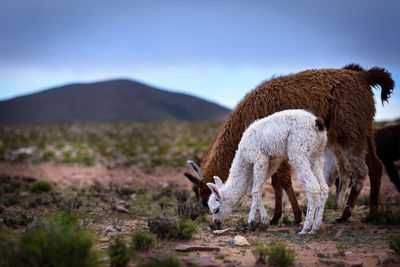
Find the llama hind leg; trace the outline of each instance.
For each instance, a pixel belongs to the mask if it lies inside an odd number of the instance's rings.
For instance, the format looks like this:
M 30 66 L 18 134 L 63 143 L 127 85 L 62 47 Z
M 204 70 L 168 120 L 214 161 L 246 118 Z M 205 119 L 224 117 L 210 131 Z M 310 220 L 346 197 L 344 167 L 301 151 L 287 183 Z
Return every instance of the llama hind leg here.
M 353 177 L 351 185 L 351 189 L 349 197 L 345 208 L 340 218 L 335 221 L 340 222 L 346 222 L 351 215 L 351 212 L 354 207 L 357 198 L 363 187 L 364 180 L 368 174 L 368 169 L 367 165 L 365 161 L 365 155 L 358 156 L 352 156 L 348 159 L 351 159 L 353 171 L 352 172 Z
M 319 197 L 319 184 L 315 176 L 312 171 L 310 162 L 306 159 L 298 158 L 293 159 L 289 158 L 289 164 L 294 167 L 299 178 L 303 183 L 305 187 L 306 191 L 307 199 L 307 211 L 305 219 L 302 230 L 298 234 L 306 234 L 312 225 L 315 213 L 316 206 L 317 200 Z
M 315 234 L 316 232 L 319 228 L 322 222 L 323 215 L 326 201 L 328 197 L 329 193 L 329 188 L 324 177 L 323 173 L 324 159 L 322 155 L 315 159 L 311 166 L 314 174 L 317 179 L 318 182 L 320 187 L 320 192 L 318 200 L 317 200 L 315 216 L 313 225 L 311 230 L 308 234 Z

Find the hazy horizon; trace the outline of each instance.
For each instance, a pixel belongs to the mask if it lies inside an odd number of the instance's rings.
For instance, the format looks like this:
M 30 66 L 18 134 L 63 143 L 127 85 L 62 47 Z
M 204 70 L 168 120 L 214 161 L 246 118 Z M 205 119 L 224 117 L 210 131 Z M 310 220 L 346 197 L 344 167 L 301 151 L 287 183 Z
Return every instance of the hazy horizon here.
M 123 77 L 163 89 L 193 95 L 232 108 L 246 93 L 274 75 L 282 75 L 314 68 L 339 68 L 350 63 L 357 63 L 367 68 L 374 66 L 384 67 L 391 72 L 396 83 L 400 85 L 400 60 L 398 46 L 400 42 L 400 16 L 400 2 L 392 0 L 377 1 L 347 1 L 323 2 L 312 0 L 299 2 L 283 1 L 275 2 L 255 1 L 250 4 L 246 1 L 204 1 L 200 2 L 184 1 L 149 1 L 143 2 L 122 0 L 117 2 L 88 0 L 83 2 L 62 0 L 56 2 L 48 0 L 29 2 L 18 0 L 0 0 L 0 31 L 2 35 L 0 46 L 0 100 L 7 99 L 70 83 L 99 81 Z M 383 107 L 379 99 L 379 89 L 374 90 L 377 104 L 377 120 L 388 120 L 400 117 L 400 93 L 397 85 L 391 98 Z

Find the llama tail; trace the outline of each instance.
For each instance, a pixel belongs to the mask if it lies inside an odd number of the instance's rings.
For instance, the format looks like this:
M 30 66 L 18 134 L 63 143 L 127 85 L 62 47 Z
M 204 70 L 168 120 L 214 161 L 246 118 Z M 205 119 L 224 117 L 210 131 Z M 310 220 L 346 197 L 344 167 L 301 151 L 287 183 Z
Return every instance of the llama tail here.
M 383 105 L 384 101 L 388 102 L 390 96 L 393 91 L 395 83 L 391 76 L 391 75 L 386 69 L 378 67 L 373 67 L 366 72 L 367 76 L 368 83 L 375 88 L 378 84 L 381 88 L 381 99 Z
M 375 67 L 371 68 L 368 70 L 366 70 L 359 65 L 357 64 L 349 64 L 342 68 L 344 69 L 356 71 L 363 72 L 366 74 L 366 78 L 368 82 L 371 86 L 375 87 L 379 85 L 381 88 L 381 100 L 383 105 L 384 101 L 388 102 L 388 100 L 390 96 L 393 91 L 395 84 L 394 80 L 392 79 L 391 74 L 386 69 L 379 67 Z

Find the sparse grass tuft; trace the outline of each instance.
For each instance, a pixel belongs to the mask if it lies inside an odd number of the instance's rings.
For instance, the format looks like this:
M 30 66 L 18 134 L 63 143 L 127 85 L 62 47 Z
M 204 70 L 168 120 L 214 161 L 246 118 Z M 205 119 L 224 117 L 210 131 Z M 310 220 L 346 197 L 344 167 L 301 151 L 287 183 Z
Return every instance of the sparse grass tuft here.
M 284 267 L 289 266 L 293 264 L 295 258 L 295 254 L 294 250 L 290 248 L 285 244 L 281 242 L 278 242 L 274 244 L 267 247 L 266 253 L 268 256 L 268 260 L 271 264 Z
M 197 231 L 197 225 L 192 221 L 188 219 L 181 219 L 177 220 L 170 219 L 165 216 L 157 216 L 159 217 L 152 218 L 148 220 L 148 224 L 150 231 L 156 234 L 160 238 L 183 239 L 190 239 Z
M 53 186 L 50 182 L 41 180 L 37 181 L 36 181 L 30 186 L 30 190 L 32 193 L 36 193 L 47 192 L 51 190 Z
M 235 229 L 235 231 L 240 232 L 246 232 L 250 231 L 253 232 L 258 231 L 262 231 L 266 230 L 269 226 L 270 225 L 262 223 L 260 220 L 255 221 L 250 224 L 248 224 L 246 220 L 242 217 L 241 217 L 236 224 Z
M 93 250 L 93 240 L 90 234 L 85 231 L 78 231 L 69 226 L 56 222 L 52 222 L 47 225 L 43 225 L 36 227 L 31 230 L 24 233 L 15 244 L 8 246 L 9 251 L 1 255 L 8 258 L 0 260 L 4 263 L 4 267 L 18 267 L 27 266 L 34 267 L 49 266 L 68 267 L 66 266 L 87 267 L 98 266 L 97 254 Z
M 395 251 L 395 252 L 400 253 L 400 235 L 395 235 L 397 236 L 390 237 L 389 240 L 389 247 Z
M 131 257 L 131 252 L 129 248 L 126 245 L 123 240 L 120 236 L 117 236 L 117 237 L 113 239 L 108 249 L 108 253 L 110 260 L 110 267 L 123 267 L 127 266 L 129 261 Z
M 372 212 L 369 212 L 363 221 L 366 222 L 374 224 L 382 224 L 395 225 L 399 225 L 400 223 L 400 212 L 396 210 L 395 212 L 394 210 L 387 208 L 383 208 Z
M 131 246 L 133 250 L 139 251 L 148 250 L 154 247 L 156 243 L 156 237 L 151 233 L 147 231 L 141 230 L 137 230 L 133 232 L 132 237 L 132 241 Z
M 199 217 L 207 213 L 206 209 L 202 206 L 202 204 L 197 201 L 193 202 L 191 201 L 187 201 L 189 202 L 182 202 L 178 203 L 178 215 L 180 218 L 187 219 L 195 220 Z
M 338 255 L 343 257 L 344 255 L 345 257 L 345 248 L 343 244 L 341 243 L 336 243 L 336 247 Z

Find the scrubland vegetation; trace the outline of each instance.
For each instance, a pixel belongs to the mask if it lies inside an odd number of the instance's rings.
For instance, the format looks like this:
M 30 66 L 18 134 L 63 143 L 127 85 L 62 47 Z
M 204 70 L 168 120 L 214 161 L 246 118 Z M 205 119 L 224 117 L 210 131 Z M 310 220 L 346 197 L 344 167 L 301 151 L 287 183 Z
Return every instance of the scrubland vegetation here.
M 59 166 L 77 166 L 83 170 L 98 165 L 113 169 L 133 167 L 143 169 L 150 174 L 154 167 L 177 168 L 176 178 L 152 187 L 138 186 L 137 177 L 132 177 L 134 182 L 103 182 L 100 176 L 98 181 L 86 186 L 62 185 L 37 177 L 0 174 L 0 266 L 186 266 L 189 257 L 209 257 L 214 264 L 221 266 L 250 266 L 256 263 L 279 266 L 320 264 L 331 265 L 330 260 L 342 265 L 362 259 L 364 266 L 373 266 L 378 263 L 377 258 L 383 265 L 399 258 L 400 214 L 398 193 L 394 191 L 383 195 L 381 208 L 372 214 L 368 210 L 368 191 L 360 196 L 350 223 L 344 224 L 333 223 L 342 211 L 334 209 L 332 196 L 327 202 L 323 228 L 317 236 L 298 236 L 299 226 L 293 224 L 293 215 L 288 204 L 278 225 L 270 226 L 259 223 L 247 224 L 249 197 L 234 212 L 223 226 L 231 229 L 226 235 L 213 236 L 208 212 L 197 202 L 188 182 L 186 187 L 182 186 L 185 180 L 182 170 L 188 159 L 199 160 L 206 151 L 209 143 L 221 124 L 212 122 L 196 123 L 175 122 L 171 123 L 54 126 L 26 127 L 0 127 L 0 161 L 20 166 L 48 164 Z M 219 252 L 176 252 L 175 247 L 183 244 L 191 244 L 221 248 Z M 269 181 L 266 185 L 264 200 L 271 216 L 273 212 L 273 192 Z M 237 246 L 232 242 L 235 235 L 244 235 L 250 243 L 250 247 Z M 304 203 L 304 191 L 298 193 L 299 203 Z M 388 178 L 381 179 L 386 183 Z

